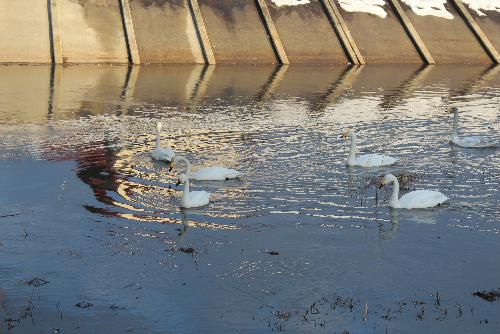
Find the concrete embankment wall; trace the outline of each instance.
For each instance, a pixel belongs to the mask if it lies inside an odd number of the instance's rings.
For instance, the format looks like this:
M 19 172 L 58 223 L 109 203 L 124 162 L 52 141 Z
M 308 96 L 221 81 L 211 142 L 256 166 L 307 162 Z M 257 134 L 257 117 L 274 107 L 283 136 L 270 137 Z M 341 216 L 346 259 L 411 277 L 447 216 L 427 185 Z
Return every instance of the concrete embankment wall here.
M 468 0 L 442 0 L 441 4 L 426 7 L 416 0 L 354 1 L 350 0 L 35 0 L 0 1 L 0 63 L 132 63 L 136 64 L 159 63 L 285 63 L 335 64 L 392 63 L 500 63 L 500 6 L 488 5 L 488 1 Z

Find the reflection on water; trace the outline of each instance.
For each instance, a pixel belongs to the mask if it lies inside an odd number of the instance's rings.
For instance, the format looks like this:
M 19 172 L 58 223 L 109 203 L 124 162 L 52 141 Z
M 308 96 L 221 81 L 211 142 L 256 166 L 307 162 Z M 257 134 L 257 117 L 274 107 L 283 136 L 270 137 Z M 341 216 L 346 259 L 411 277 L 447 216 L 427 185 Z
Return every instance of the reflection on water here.
M 196 226 L 219 228 L 248 228 L 258 220 L 247 221 L 241 218 L 293 215 L 330 220 L 334 223 L 362 226 L 371 222 L 389 222 L 380 207 L 389 194 L 370 185 L 371 180 L 388 171 L 418 174 L 420 181 L 412 186 L 441 190 L 452 198 L 448 207 L 437 213 L 411 213 L 412 221 L 437 223 L 438 215 L 446 216 L 448 211 L 467 211 L 479 218 L 477 225 L 496 222 L 498 198 L 495 189 L 499 182 L 497 149 L 465 151 L 447 144 L 452 122 L 445 110 L 451 105 L 459 105 L 463 111 L 463 127 L 469 133 L 481 133 L 498 138 L 499 67 L 364 66 L 346 67 L 220 67 L 190 66 L 130 67 L 122 66 L 17 67 L 9 66 L 0 68 L 3 79 L 0 88 L 2 158 L 28 158 L 76 161 L 76 176 L 90 187 L 101 206 L 85 205 L 91 212 L 145 222 L 180 223 L 178 204 L 181 188 L 174 185 L 176 177 L 165 164 L 153 161 L 148 157 L 154 141 L 154 123 L 161 119 L 166 126 L 161 138 L 165 144 L 186 155 L 199 167 L 221 165 L 243 170 L 245 178 L 221 183 L 196 182 L 195 187 L 213 192 L 213 202 L 209 207 L 192 212 Z M 348 146 L 337 137 L 347 127 L 358 129 L 361 151 L 386 152 L 402 159 L 402 165 L 381 170 L 369 170 L 344 168 Z
M 452 105 L 461 108 L 460 133 L 485 135 L 499 141 L 500 67 L 468 66 L 365 66 L 343 67 L 303 66 L 144 66 L 60 66 L 0 66 L 0 255 L 0 278 L 8 296 L 7 319 L 26 309 L 26 300 L 35 295 L 36 319 L 56 330 L 55 324 L 88 324 L 89 314 L 99 320 L 87 332 L 102 331 L 101 324 L 114 324 L 108 332 L 165 332 L 165 328 L 177 333 L 241 331 L 250 333 L 289 329 L 365 332 L 425 332 L 434 331 L 454 333 L 465 323 L 469 332 L 480 332 L 487 316 L 493 333 L 499 326 L 493 322 L 497 308 L 470 300 L 472 290 L 497 288 L 498 237 L 500 233 L 500 148 L 464 149 L 449 144 L 454 119 L 447 111 Z M 218 165 L 241 170 L 243 179 L 223 182 L 193 182 L 192 187 L 212 192 L 211 205 L 193 210 L 178 209 L 183 186 L 176 186 L 177 176 L 165 163 L 152 160 L 149 155 L 155 144 L 156 121 L 163 121 L 162 142 L 186 156 L 196 168 Z M 388 172 L 407 177 L 403 190 L 430 189 L 442 191 L 451 199 L 440 208 L 414 211 L 394 210 L 386 207 L 392 188 L 378 188 L 380 177 Z M 398 165 L 378 169 L 346 168 L 348 144 L 339 137 L 349 127 L 357 130 L 360 151 L 385 153 L 401 159 Z M 353 308 L 342 314 L 342 308 L 328 312 L 334 325 L 312 320 L 312 301 L 332 294 L 355 297 Z M 39 290 L 19 283 L 30 275 L 44 277 L 51 283 Z M 12 323 L 22 333 L 39 333 L 41 329 L 24 320 Z M 415 322 L 414 304 L 425 302 L 427 321 Z M 75 313 L 75 304 L 92 297 L 95 308 Z M 430 295 L 439 289 L 448 294 L 440 309 Z M 459 304 L 475 311 L 456 320 L 452 314 Z M 380 315 L 395 304 L 403 311 L 385 319 Z M 361 320 L 365 304 L 369 305 L 368 320 Z M 302 320 L 306 310 L 309 321 Z

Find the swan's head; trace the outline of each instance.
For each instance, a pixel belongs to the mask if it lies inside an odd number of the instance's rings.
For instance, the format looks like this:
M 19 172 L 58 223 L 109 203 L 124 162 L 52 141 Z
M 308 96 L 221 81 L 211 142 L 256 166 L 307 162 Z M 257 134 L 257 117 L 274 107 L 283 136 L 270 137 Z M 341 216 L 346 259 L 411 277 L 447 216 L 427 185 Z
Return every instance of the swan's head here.
M 188 181 L 188 179 L 187 175 L 183 173 L 184 174 L 179 175 L 179 177 L 177 181 L 176 186 L 177 186 L 181 183 Z
M 388 184 L 395 182 L 397 182 L 397 178 L 394 175 L 390 174 L 386 174 L 383 179 L 379 187 L 380 188 L 381 188 Z
M 157 130 L 158 132 L 162 130 L 162 122 L 157 122 Z
M 347 140 L 348 137 L 350 137 L 354 136 L 355 132 L 353 131 L 355 130 L 350 129 L 346 130 L 343 134 L 342 137 L 344 140 Z

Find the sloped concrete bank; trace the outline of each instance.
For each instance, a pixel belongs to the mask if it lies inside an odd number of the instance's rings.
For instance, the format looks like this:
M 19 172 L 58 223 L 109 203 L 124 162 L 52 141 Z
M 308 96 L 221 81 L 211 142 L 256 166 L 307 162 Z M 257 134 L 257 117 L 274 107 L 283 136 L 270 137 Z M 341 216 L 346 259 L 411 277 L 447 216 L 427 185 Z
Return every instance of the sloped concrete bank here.
M 500 35 L 500 7 L 495 0 L 436 0 L 425 3 L 413 0 L 50 0 L 44 1 L 22 0 L 12 1 L 0 0 L 0 28 L 4 33 L 0 35 L 0 63 L 132 63 L 136 64 L 159 63 L 285 63 L 333 64 L 394 63 L 499 63 Z

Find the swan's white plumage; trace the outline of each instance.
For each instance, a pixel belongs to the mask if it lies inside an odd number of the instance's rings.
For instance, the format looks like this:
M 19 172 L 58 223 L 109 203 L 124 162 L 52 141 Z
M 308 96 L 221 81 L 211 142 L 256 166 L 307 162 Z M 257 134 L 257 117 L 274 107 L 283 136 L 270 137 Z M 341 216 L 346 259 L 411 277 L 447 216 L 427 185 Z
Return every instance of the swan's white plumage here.
M 189 179 L 186 174 L 181 174 L 179 180 L 180 182 L 184 182 L 183 194 L 181 200 L 181 208 L 192 208 L 205 206 L 209 204 L 211 194 L 205 191 L 190 191 L 190 183 Z
M 428 190 L 417 190 L 406 194 L 402 196 L 399 200 L 399 208 L 415 209 L 416 208 L 428 208 L 436 206 L 445 202 L 449 198 L 440 192 Z
M 375 167 L 388 166 L 393 164 L 399 161 L 399 159 L 389 156 L 381 154 L 368 154 L 364 155 L 356 156 L 356 136 L 354 130 L 349 130 L 342 136 L 346 139 L 348 135 L 351 139 L 351 143 L 350 152 L 346 164 L 350 166 L 371 167 Z
M 157 126 L 157 132 L 156 145 L 155 149 L 151 152 L 151 157 L 156 160 L 170 162 L 175 157 L 175 153 L 174 150 L 168 147 L 165 148 L 161 147 L 161 136 L 162 123 L 158 121 Z
M 175 156 L 175 152 L 170 148 L 168 148 L 156 147 L 151 153 L 151 157 L 156 160 L 169 162 L 172 161 L 173 157 Z
M 348 159 L 347 164 L 351 166 L 372 167 L 387 166 L 396 163 L 399 159 L 388 156 L 380 154 L 368 154 L 364 155 L 358 156 L 351 160 Z
M 496 146 L 497 144 L 485 137 L 479 136 L 464 136 L 460 138 L 458 136 L 458 108 L 453 106 L 452 110 L 454 117 L 453 128 L 451 137 L 450 142 L 460 147 L 469 148 L 483 148 Z
M 194 180 L 205 181 L 218 181 L 237 178 L 241 176 L 240 172 L 236 170 L 222 167 L 206 167 L 208 168 L 203 168 L 197 171 L 190 174 L 190 178 Z
M 448 200 L 448 197 L 441 193 L 442 192 L 427 190 L 418 190 L 410 192 L 399 198 L 399 183 L 396 177 L 391 174 L 387 174 L 384 178 L 382 185 L 393 183 L 394 187 L 392 195 L 390 201 L 390 206 L 394 208 L 415 209 L 431 208 L 441 204 Z

